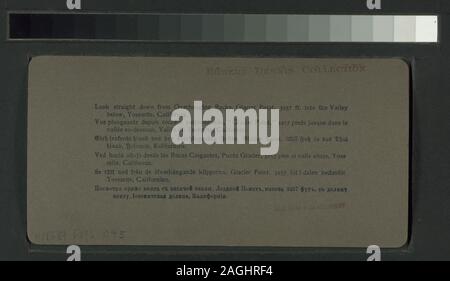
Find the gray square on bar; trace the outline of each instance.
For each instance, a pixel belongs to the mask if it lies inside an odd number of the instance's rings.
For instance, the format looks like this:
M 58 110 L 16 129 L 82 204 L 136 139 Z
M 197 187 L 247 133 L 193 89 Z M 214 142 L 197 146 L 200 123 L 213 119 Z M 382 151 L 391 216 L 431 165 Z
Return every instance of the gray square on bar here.
M 351 40 L 351 16 L 345 15 L 337 15 L 335 16 L 331 16 L 330 19 L 330 41 L 341 42 L 350 42 Z
M 159 30 L 159 40 L 179 40 L 180 38 L 180 16 L 176 15 L 160 15 L 159 18 L 158 26 Z
M 244 41 L 253 42 L 251 41 L 258 42 L 264 42 L 266 37 L 265 25 L 266 19 L 266 15 L 245 15 L 245 36 Z
M 285 42 L 287 38 L 287 16 L 285 15 L 268 15 L 266 19 L 266 41 L 279 42 Z
M 223 41 L 224 39 L 224 16 L 222 15 L 204 15 L 206 16 L 202 16 L 202 41 Z
M 180 37 L 182 41 L 186 40 L 187 41 L 200 41 L 202 38 L 202 16 L 198 15 L 182 15 L 181 18 L 181 30 Z
M 351 24 L 352 41 L 355 42 L 372 42 L 373 40 L 373 16 L 361 16 L 357 15 L 359 16 L 351 16 L 352 23 Z
M 308 21 L 309 19 L 307 15 L 288 15 L 287 20 L 287 40 L 290 42 L 306 42 L 308 41 L 308 37 L 309 23 Z
M 312 42 L 328 42 L 330 39 L 330 16 L 328 15 L 313 15 L 309 16 L 309 41 Z
M 393 42 L 394 40 L 394 16 L 380 15 L 382 16 L 374 16 L 373 23 L 373 41 L 376 42 Z
M 236 14 L 237 15 L 225 15 L 224 18 L 224 40 L 230 42 L 237 42 L 242 41 L 244 40 L 245 26 L 245 16 Z

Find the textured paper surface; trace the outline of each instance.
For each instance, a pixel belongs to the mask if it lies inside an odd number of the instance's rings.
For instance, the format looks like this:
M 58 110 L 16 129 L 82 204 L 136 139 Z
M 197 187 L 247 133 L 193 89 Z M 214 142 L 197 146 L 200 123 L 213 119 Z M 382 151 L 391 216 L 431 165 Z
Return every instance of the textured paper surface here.
M 28 237 L 37 244 L 120 245 L 276 246 L 329 247 L 366 247 L 373 244 L 383 247 L 401 247 L 406 243 L 408 230 L 409 74 L 408 64 L 396 59 L 197 58 L 39 57 L 31 61 L 29 71 L 28 120 Z M 268 157 L 259 157 L 260 145 L 196 145 L 174 146 L 170 139 L 171 128 L 170 113 L 175 108 L 192 106 L 196 99 L 214 108 L 267 108 L 271 106 L 280 109 L 280 145 L 278 154 Z

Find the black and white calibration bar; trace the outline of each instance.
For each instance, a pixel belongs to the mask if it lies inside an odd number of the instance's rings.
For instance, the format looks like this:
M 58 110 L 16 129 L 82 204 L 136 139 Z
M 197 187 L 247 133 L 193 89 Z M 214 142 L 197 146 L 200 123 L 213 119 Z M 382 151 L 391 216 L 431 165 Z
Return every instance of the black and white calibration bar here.
M 438 43 L 438 15 L 341 15 L 275 14 L 191 14 L 117 13 L 71 13 L 57 12 L 53 13 L 41 12 L 30 13 L 26 12 L 9 12 L 9 40 L 121 40 L 154 41 L 222 42 L 367 42 L 402 43 Z

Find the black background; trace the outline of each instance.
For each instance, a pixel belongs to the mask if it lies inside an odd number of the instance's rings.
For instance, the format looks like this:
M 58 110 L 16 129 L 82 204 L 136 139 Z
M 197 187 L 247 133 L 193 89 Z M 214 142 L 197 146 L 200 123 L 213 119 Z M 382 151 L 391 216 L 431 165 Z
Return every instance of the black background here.
M 381 11 L 369 11 L 366 7 L 366 0 L 302 0 L 276 1 L 260 0 L 256 1 L 234 0 L 160 0 L 156 1 L 142 0 L 83 0 L 83 12 L 93 11 L 124 12 L 181 12 L 190 13 L 341 14 L 437 14 L 439 18 L 439 44 L 379 43 L 208 43 L 117 42 L 11 41 L 7 38 L 7 13 L 11 11 L 66 11 L 66 0 L 0 0 L 0 260 L 66 260 L 66 246 L 37 246 L 29 244 L 26 234 L 26 206 L 27 90 L 28 62 L 32 57 L 42 55 L 158 56 L 291 57 L 398 57 L 407 60 L 411 64 L 412 90 L 410 189 L 410 240 L 407 246 L 400 249 L 382 249 L 382 260 L 450 260 L 450 45 L 450 0 L 383 0 Z M 303 260 L 367 260 L 366 249 L 290 248 L 242 247 L 237 248 L 221 247 L 82 247 L 82 260 Z

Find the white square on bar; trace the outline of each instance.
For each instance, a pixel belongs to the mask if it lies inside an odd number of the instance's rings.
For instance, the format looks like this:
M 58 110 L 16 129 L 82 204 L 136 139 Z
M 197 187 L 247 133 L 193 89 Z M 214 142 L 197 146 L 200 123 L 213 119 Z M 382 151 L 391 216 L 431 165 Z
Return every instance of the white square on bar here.
M 416 42 L 438 42 L 438 17 L 436 16 L 416 16 Z
M 416 42 L 416 16 L 394 16 L 394 41 L 397 42 Z

